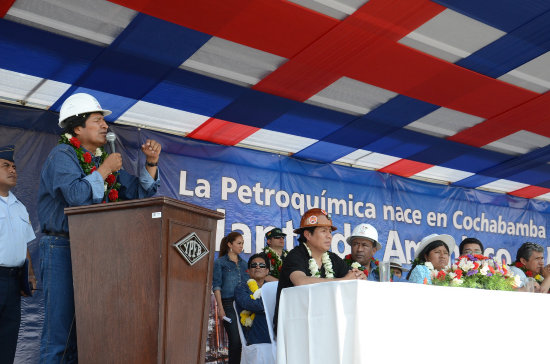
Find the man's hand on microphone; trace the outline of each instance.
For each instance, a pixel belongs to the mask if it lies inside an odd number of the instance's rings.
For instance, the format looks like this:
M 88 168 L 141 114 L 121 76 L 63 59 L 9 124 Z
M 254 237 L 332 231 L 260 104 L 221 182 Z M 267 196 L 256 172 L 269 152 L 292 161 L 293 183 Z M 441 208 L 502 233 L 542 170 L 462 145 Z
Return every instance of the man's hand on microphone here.
M 158 163 L 159 158 L 161 150 L 161 146 L 158 142 L 154 141 L 156 140 L 148 139 L 142 146 L 141 148 L 143 153 L 146 155 L 146 159 L 147 163 L 151 163 L 153 164 Z
M 109 155 L 108 155 L 104 161 L 99 167 L 97 170 L 102 176 L 104 180 L 108 175 L 121 169 L 122 165 L 122 157 L 120 153 L 113 153 Z

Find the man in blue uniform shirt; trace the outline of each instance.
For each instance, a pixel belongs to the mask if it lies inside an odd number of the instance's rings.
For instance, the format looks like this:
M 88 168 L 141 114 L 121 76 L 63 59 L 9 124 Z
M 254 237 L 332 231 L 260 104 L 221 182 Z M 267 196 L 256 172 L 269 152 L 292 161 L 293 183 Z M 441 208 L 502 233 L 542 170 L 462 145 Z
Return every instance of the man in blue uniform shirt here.
M 21 276 L 29 273 L 21 271 L 27 256 L 30 260 L 27 248 L 27 243 L 35 238 L 26 208 L 10 191 L 17 184 L 17 174 L 13 156 L 14 152 L 14 145 L 0 147 L 0 363 L 13 363 L 15 355 L 21 316 L 21 295 L 25 295 L 21 290 Z M 29 278 L 34 287 L 36 283 L 31 263 L 29 264 L 30 269 Z
M 103 118 L 112 112 L 103 109 L 93 96 L 81 92 L 68 97 L 61 107 L 59 125 L 64 131 L 57 146 L 51 151 L 46 160 L 41 173 L 39 190 L 38 213 L 41 229 L 44 235 L 40 240 L 41 268 L 40 275 L 44 292 L 45 311 L 40 350 L 40 363 L 70 363 L 77 362 L 76 338 L 74 315 L 74 299 L 68 221 L 64 213 L 66 207 L 112 202 L 121 199 L 134 199 L 154 196 L 159 185 L 157 166 L 161 149 L 160 144 L 153 140 L 148 140 L 140 147 L 147 160 L 138 177 L 133 176 L 122 169 L 122 158 L 119 153 L 105 154 L 104 148 L 108 126 Z

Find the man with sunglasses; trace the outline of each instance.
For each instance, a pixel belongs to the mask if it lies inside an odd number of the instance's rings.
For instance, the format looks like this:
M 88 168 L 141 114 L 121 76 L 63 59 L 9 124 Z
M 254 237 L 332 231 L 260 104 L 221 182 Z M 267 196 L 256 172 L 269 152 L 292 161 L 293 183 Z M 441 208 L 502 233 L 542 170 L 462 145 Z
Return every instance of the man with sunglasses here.
M 269 272 L 269 258 L 263 253 L 259 253 L 251 256 L 248 262 L 248 272 L 251 278 L 248 282 L 239 284 L 235 289 L 234 295 L 238 313 L 246 340 L 246 345 L 262 343 L 271 343 L 262 299 L 261 298 L 261 289 Z
M 278 281 L 279 275 L 282 268 L 282 264 L 284 259 L 288 253 L 288 251 L 284 249 L 285 241 L 286 234 L 279 228 L 273 228 L 265 234 L 267 242 L 267 246 L 265 247 L 263 251 L 267 256 L 269 260 L 270 264 L 270 270 L 269 274 L 266 279 L 267 282 L 274 281 Z

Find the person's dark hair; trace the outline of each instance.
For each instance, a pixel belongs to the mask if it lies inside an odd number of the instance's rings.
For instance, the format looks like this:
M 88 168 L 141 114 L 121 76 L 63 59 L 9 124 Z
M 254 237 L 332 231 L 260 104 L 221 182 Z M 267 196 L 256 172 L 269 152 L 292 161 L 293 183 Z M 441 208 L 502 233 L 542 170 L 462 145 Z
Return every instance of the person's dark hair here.
M 525 242 L 527 243 L 522 244 L 520 248 L 518 249 L 515 262 L 520 262 L 520 258 L 525 258 L 523 259 L 529 260 L 530 259 L 533 252 L 537 252 L 544 253 L 544 248 L 540 245 L 535 243 L 529 242 Z
M 411 274 L 415 267 L 419 264 L 425 263 L 427 260 L 426 261 L 426 256 L 428 256 L 431 251 L 441 246 L 444 246 L 449 253 L 450 254 L 448 246 L 441 240 L 436 240 L 427 245 L 420 253 L 417 258 L 413 264 L 406 278 L 408 280 Z
M 219 255 L 217 256 L 221 257 L 228 254 L 229 248 L 228 243 L 233 243 L 236 239 L 237 237 L 242 236 L 242 234 L 238 232 L 234 231 L 232 232 L 231 232 L 221 240 L 220 247 Z
M 81 114 L 75 115 L 70 117 L 65 120 L 65 124 L 64 133 L 68 133 L 74 136 L 75 136 L 74 131 L 74 129 L 80 126 L 85 127 L 86 120 L 87 120 L 92 113 L 84 113 L 86 114 Z
M 482 255 L 484 251 L 484 247 L 480 240 L 476 239 L 478 238 L 469 237 L 467 238 L 465 238 L 461 243 L 459 247 L 459 254 L 462 255 L 463 255 L 463 249 L 466 244 L 475 244 L 479 245 L 482 253 Z
M 250 270 L 250 266 L 253 260 L 257 258 L 259 258 L 263 259 L 266 265 L 268 270 L 270 269 L 270 264 L 269 259 L 266 254 L 262 252 L 263 253 L 257 253 L 251 256 L 248 261 L 248 267 Z
M 302 243 L 306 243 L 307 241 L 307 240 L 304 235 L 305 230 L 306 231 L 308 231 L 312 234 L 314 234 L 314 231 L 316 227 L 308 227 L 302 229 L 298 238 L 298 242 Z

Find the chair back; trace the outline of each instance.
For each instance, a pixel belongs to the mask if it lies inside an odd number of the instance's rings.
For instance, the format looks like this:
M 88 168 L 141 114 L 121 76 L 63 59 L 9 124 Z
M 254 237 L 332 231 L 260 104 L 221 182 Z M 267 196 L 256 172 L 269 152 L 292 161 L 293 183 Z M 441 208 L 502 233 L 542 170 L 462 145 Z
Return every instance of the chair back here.
M 247 345 L 247 342 L 244 335 L 240 320 L 240 316 L 236 306 L 236 302 L 234 300 L 233 302 L 233 307 L 236 314 L 237 321 L 237 325 L 241 342 L 241 343 L 243 347 Z
M 240 364 L 275 364 L 276 352 L 276 348 L 271 344 L 264 343 L 258 344 L 247 345 L 244 335 L 240 320 L 240 316 L 237 310 L 235 301 L 233 303 L 233 307 L 236 313 L 237 319 L 237 325 L 242 345 L 241 358 Z
M 273 331 L 273 320 L 276 302 L 276 296 L 278 285 L 278 280 L 273 282 L 268 282 L 264 283 L 261 289 L 262 291 L 262 299 L 266 316 L 266 319 L 269 331 L 271 342 L 275 344 L 276 338 Z

